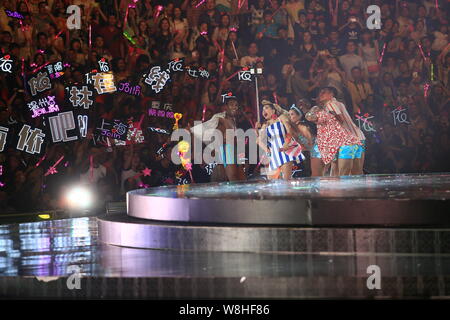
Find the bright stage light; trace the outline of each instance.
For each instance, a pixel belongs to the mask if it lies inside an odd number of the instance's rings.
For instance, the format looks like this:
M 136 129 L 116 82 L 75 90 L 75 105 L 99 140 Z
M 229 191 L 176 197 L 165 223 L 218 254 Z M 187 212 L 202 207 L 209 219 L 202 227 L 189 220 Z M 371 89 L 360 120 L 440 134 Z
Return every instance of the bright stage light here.
M 76 186 L 68 190 L 67 195 L 66 193 L 66 198 L 68 205 L 70 208 L 79 209 L 86 209 L 90 208 L 93 202 L 92 194 L 90 190 L 88 188 L 80 186 Z

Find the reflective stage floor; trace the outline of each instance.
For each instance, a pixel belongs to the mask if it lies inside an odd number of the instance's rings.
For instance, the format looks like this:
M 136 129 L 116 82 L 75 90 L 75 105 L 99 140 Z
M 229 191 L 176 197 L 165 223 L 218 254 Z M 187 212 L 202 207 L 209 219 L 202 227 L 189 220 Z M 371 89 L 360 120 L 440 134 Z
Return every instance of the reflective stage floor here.
M 147 220 L 128 217 L 124 211 L 106 215 L 28 222 L 0 224 L 0 298 L 240 298 L 373 298 L 377 299 L 396 298 L 450 298 L 450 227 L 444 223 L 440 225 L 388 227 L 382 225 L 352 226 L 256 225 L 209 224 Z M 405 181 L 405 191 L 391 179 L 381 175 L 378 186 L 371 176 L 363 179 L 384 190 L 383 196 L 395 191 L 399 197 L 427 200 L 447 200 L 450 188 L 449 176 L 441 175 L 414 179 L 401 176 L 395 181 Z M 100 226 L 111 222 L 122 224 L 151 226 L 150 248 L 145 249 L 111 245 L 103 242 Z M 371 275 L 370 266 L 379 266 L 380 288 L 369 288 L 368 279 Z M 352 189 L 354 185 L 345 181 L 343 187 Z M 318 191 L 326 198 L 327 187 Z M 227 196 L 235 191 L 225 188 Z M 323 184 L 330 186 L 329 180 Z M 198 198 L 201 194 L 191 195 Z

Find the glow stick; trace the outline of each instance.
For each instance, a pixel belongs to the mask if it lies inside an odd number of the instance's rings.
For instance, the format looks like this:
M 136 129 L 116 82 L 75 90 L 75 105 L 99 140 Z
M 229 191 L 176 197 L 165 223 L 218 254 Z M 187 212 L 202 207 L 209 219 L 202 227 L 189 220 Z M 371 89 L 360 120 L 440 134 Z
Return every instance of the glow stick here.
M 424 60 L 424 62 L 426 58 L 424 53 L 423 50 L 422 45 L 420 44 L 418 44 L 418 46 L 420 50 L 422 56 Z
M 50 64 L 50 62 L 46 62 L 46 63 L 39 67 L 34 69 L 32 72 L 33 73 L 35 73 L 43 68 L 49 64 Z
M 163 9 L 163 6 L 159 5 L 158 7 L 157 5 L 157 10 L 155 14 L 154 21 L 155 23 L 158 18 L 160 14 Z
M 205 2 L 207 0 L 202 0 L 194 7 L 197 8 Z
M 228 81 L 235 76 L 241 71 L 243 70 L 239 70 L 237 71 L 227 78 L 226 81 Z
M 242 3 L 241 0 L 239 0 L 238 7 L 238 9 L 241 9 L 244 4 L 246 0 L 242 0 Z
M 56 39 L 62 34 L 63 30 L 62 30 L 57 34 L 56 34 L 54 39 Z
M 50 174 L 54 174 L 58 172 L 56 169 L 56 168 L 60 162 L 64 159 L 64 155 L 62 155 L 55 163 L 54 165 L 50 167 L 44 176 L 48 176 Z
M 206 104 L 204 104 L 203 107 L 202 118 L 202 122 L 204 122 L 206 109 Z
M 45 155 L 41 158 L 40 159 L 38 162 L 39 163 L 36 163 L 35 167 L 37 167 L 41 164 L 44 159 L 45 161 L 46 155 Z
M 92 184 L 93 181 L 93 155 L 91 155 L 89 156 L 90 164 L 90 180 Z
M 92 27 L 90 23 L 89 28 L 89 41 L 88 39 L 89 45 L 89 49 L 91 52 L 92 44 Z
M 426 83 L 424 85 L 424 98 L 427 98 L 428 97 L 428 93 L 430 86 L 430 84 Z
M 238 56 L 234 43 L 234 41 L 231 41 L 233 49 L 234 52 L 237 60 L 239 60 Z
M 383 59 L 385 52 L 385 48 L 386 50 L 387 43 L 384 43 L 381 55 L 379 59 L 379 64 L 382 64 Z

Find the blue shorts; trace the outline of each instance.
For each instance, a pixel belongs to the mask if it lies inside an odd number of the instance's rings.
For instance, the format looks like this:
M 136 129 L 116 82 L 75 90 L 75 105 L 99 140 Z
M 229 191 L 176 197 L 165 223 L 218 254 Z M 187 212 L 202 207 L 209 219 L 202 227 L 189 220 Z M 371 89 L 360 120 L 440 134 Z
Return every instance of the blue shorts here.
M 366 151 L 366 140 L 361 140 L 362 145 L 358 145 L 359 148 L 358 149 L 356 153 L 356 158 L 358 159 L 362 158 L 362 154 Z
M 353 145 L 345 145 L 340 147 L 338 153 L 338 159 L 357 159 L 361 158 L 362 152 L 362 146 L 355 144 Z
M 219 164 L 223 164 L 225 168 L 228 165 L 234 164 L 238 163 L 236 161 L 235 153 L 236 151 L 235 149 L 233 153 L 232 150 L 232 148 L 230 144 L 224 144 L 220 146 L 221 153 L 220 151 L 220 157 Z
M 320 160 L 321 156 L 320 151 L 319 151 L 317 143 L 314 143 L 314 144 L 310 152 L 310 157 L 313 158 L 319 158 Z

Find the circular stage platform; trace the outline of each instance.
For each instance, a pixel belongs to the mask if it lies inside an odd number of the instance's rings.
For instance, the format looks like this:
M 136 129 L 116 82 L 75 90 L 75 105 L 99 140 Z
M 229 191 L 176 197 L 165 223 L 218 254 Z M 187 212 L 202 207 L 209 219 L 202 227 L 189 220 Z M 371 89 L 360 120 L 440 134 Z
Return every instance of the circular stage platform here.
M 128 247 L 185 250 L 270 252 L 277 251 L 306 251 L 296 245 L 300 243 L 342 242 L 351 247 L 360 240 L 354 232 L 346 232 L 355 228 L 365 228 L 406 227 L 411 228 L 444 227 L 450 225 L 450 174 L 404 174 L 400 175 L 371 175 L 328 178 L 308 178 L 289 181 L 262 181 L 174 186 L 135 190 L 127 193 L 127 212 L 99 217 L 99 239 L 105 243 Z M 322 227 L 322 234 L 310 228 Z M 339 251 L 341 249 L 327 246 L 328 249 Z M 340 229 L 343 236 L 336 236 Z
M 404 175 L 372 175 L 323 178 L 308 178 L 289 181 L 266 181 L 173 186 L 131 191 L 127 195 L 127 210 L 129 216 L 143 219 L 203 223 L 309 225 L 393 225 L 406 224 L 410 225 L 437 224 L 450 221 L 450 174 L 437 174 L 427 175 L 408 174 Z

